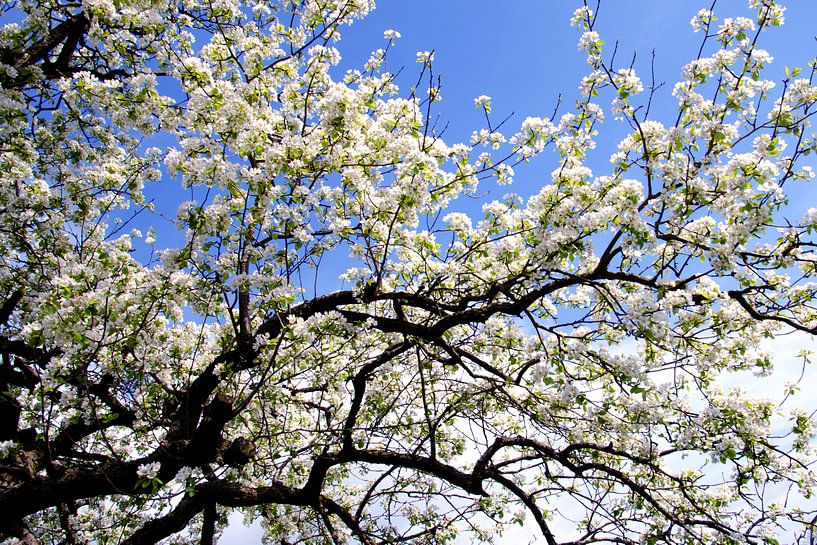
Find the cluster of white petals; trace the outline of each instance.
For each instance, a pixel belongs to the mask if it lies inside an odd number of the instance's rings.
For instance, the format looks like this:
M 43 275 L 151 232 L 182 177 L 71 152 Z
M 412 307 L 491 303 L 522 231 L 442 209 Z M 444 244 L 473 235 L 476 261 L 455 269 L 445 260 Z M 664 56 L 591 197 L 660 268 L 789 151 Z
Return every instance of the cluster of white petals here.
M 0 516 L 2 543 L 194 543 L 211 541 L 237 507 L 275 543 L 493 542 L 503 529 L 533 521 L 545 542 L 718 543 L 802 542 L 814 531 L 815 415 L 799 406 L 798 381 L 785 383 L 782 399 L 752 396 L 733 383 L 745 378 L 775 385 L 779 362 L 765 343 L 777 335 L 817 332 L 817 210 L 802 199 L 814 177 L 816 82 L 796 69 L 779 74 L 759 35 L 784 22 L 785 9 L 773 0 L 750 0 L 751 14 L 722 18 L 704 8 L 690 22 L 703 41 L 700 56 L 679 69 L 671 115 L 649 109 L 661 86 L 648 87 L 643 65 L 619 66 L 609 59 L 593 10 L 581 6 L 572 17 L 587 64 L 574 106 L 494 126 L 491 96 L 472 100 L 482 122 L 464 144 L 445 141 L 437 120 L 441 86 L 425 79 L 435 59 L 432 50 L 416 53 L 421 82 L 408 88 L 389 65 L 401 32 L 386 29 L 382 46 L 348 69 L 340 33 L 375 7 L 372 0 L 118 2 L 86 0 L 78 4 L 23 2 L 5 7 L 20 19 L 0 28 Z M 612 145 L 599 133 L 609 130 L 621 136 Z

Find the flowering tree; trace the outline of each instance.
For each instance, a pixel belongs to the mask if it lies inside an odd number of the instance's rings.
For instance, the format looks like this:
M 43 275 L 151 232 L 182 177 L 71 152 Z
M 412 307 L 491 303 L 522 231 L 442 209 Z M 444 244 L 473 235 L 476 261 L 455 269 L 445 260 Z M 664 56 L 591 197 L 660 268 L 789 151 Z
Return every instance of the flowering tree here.
M 401 94 L 383 63 L 396 31 L 362 68 L 336 78 L 340 31 L 372 8 L 372 0 L 293 0 L 245 5 L 238 0 L 155 2 L 20 0 L 2 8 L 15 21 L 0 28 L 0 325 L 0 535 L 10 543 L 213 543 L 234 509 L 261 523 L 271 543 L 445 543 L 464 532 L 472 542 L 495 541 L 515 522 L 532 525 L 546 543 L 769 543 L 815 539 L 813 423 L 809 415 L 725 387 L 724 377 L 737 371 L 774 372 L 760 340 L 793 331 L 816 332 L 817 208 L 795 218 L 787 210 L 787 188 L 811 176 L 806 157 L 817 145 L 808 125 L 817 108 L 814 68 L 767 79 L 770 56 L 756 45 L 759 34 L 782 23 L 784 10 L 773 0 L 750 0 L 752 18 L 717 18 L 705 9 L 692 22 L 703 38 L 700 56 L 684 67 L 672 119 L 650 117 L 650 95 L 632 67 L 619 67 L 595 30 L 593 10 L 580 6 L 574 18 L 589 65 L 575 108 L 559 117 L 525 119 L 516 134 L 501 135 L 490 123 L 467 145 L 442 142 L 430 116 L 438 96 L 429 52 L 418 54 L 420 79 L 411 92 Z M 526 202 L 514 195 L 484 205 L 480 220 L 446 210 L 458 196 L 474 192 L 483 177 L 511 183 L 513 167 L 551 149 L 552 179 Z M 586 158 L 606 112 L 628 130 L 605 172 L 591 172 Z M 178 198 L 177 231 L 149 228 L 166 202 L 146 200 L 148 183 L 162 183 L 164 200 Z M 490 121 L 490 98 L 475 101 Z

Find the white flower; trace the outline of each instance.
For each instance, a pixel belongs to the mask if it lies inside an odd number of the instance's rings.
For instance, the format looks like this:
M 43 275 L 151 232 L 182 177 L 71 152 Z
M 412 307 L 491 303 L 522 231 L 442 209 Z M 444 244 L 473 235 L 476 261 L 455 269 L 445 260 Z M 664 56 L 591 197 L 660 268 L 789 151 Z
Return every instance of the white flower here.
M 185 483 L 192 474 L 193 470 L 191 467 L 183 466 L 178 472 L 175 478 L 179 483 Z
M 137 469 L 137 476 L 141 478 L 150 480 L 155 479 L 158 475 L 158 473 L 161 468 L 161 464 L 158 462 L 151 462 L 151 463 L 140 465 Z
M 577 26 L 581 23 L 588 19 L 592 18 L 593 13 L 588 6 L 584 6 L 575 10 L 571 18 L 570 22 L 571 26 Z
M 713 19 L 713 14 L 711 10 L 707 9 L 702 9 L 689 21 L 695 32 L 706 30 L 709 25 Z
M 495 168 L 497 180 L 498 185 L 506 185 L 512 182 L 514 174 L 515 174 L 513 168 L 509 165 L 504 163 L 499 165 Z
M 443 221 L 447 223 L 452 230 L 459 231 L 470 231 L 472 228 L 472 223 L 470 218 L 467 214 L 455 212 L 452 212 L 443 217 Z
M 7 440 L 3 441 L 0 441 L 0 460 L 6 457 L 16 448 L 17 444 L 14 441 Z
M 427 51 L 416 52 L 416 62 L 421 63 L 429 62 L 433 62 L 434 58 L 434 53 Z
M 485 95 L 481 95 L 473 100 L 477 109 L 484 109 L 489 114 L 491 110 L 491 97 Z
M 598 54 L 603 43 L 599 35 L 596 31 L 588 31 L 583 33 L 579 41 L 579 49 L 586 52 L 591 53 Z
M 625 98 L 629 95 L 637 94 L 643 90 L 643 86 L 640 79 L 636 74 L 634 70 L 630 68 L 631 69 L 622 69 L 613 75 L 613 80 L 618 88 L 621 97 Z
M 559 398 L 562 403 L 567 404 L 571 402 L 578 394 L 578 388 L 571 383 L 566 383 L 563 387 L 559 393 Z
M 808 226 L 812 225 L 817 224 L 817 207 L 812 207 L 807 210 L 802 219 L 801 222 L 804 226 Z
M 392 42 L 393 42 L 401 37 L 401 35 L 398 31 L 390 29 L 384 32 L 384 38 Z

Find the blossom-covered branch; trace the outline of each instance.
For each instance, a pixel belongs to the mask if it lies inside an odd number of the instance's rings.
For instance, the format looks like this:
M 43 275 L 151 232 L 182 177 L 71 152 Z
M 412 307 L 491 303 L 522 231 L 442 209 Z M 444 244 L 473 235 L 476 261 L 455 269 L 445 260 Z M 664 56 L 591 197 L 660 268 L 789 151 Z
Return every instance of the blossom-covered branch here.
M 10 543 L 215 543 L 235 510 L 260 523 L 269 541 L 279 543 L 445 543 L 465 533 L 472 542 L 497 542 L 515 524 L 528 525 L 550 545 L 605 543 L 770 543 L 814 537 L 814 414 L 788 406 L 799 385 L 787 385 L 784 401 L 757 397 L 726 384 L 747 370 L 762 380 L 776 371 L 763 339 L 817 331 L 816 208 L 795 215 L 789 202 L 795 183 L 811 183 L 810 153 L 817 151 L 815 67 L 776 73 L 759 36 L 784 23 L 785 9 L 774 0 L 750 0 L 747 16 L 723 17 L 710 5 L 691 20 L 702 46 L 672 90 L 678 108 L 665 118 L 649 107 L 661 86 L 642 82 L 636 62 L 621 67 L 595 26 L 599 5 L 581 4 L 572 18 L 587 65 L 574 109 L 541 117 L 495 122 L 493 99 L 481 94 L 473 103 L 486 120 L 467 143 L 444 142 L 434 121 L 441 94 L 432 51 L 418 52 L 418 79 L 407 93 L 387 61 L 401 34 L 391 29 L 363 66 L 339 75 L 341 33 L 375 6 L 369 0 L 114 2 L 95 0 L 76 4 L 39 0 L 3 7 L 17 21 L 0 28 L 0 511 L 0 537 Z M 550 178 L 527 200 L 512 193 L 491 202 L 479 187 L 513 185 L 515 173 L 533 159 L 550 167 Z M 609 166 L 591 168 L 597 136 L 610 123 L 620 123 L 626 134 L 611 154 Z M 476 215 L 461 202 L 485 199 Z

